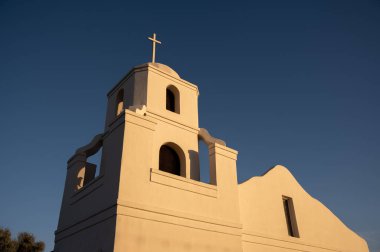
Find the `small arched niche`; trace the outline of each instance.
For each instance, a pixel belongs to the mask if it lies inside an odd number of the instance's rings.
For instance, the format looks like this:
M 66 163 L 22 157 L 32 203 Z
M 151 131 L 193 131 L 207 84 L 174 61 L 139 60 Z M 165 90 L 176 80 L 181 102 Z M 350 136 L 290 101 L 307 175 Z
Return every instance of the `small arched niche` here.
M 166 143 L 160 147 L 159 154 L 159 170 L 180 176 L 185 176 L 185 158 L 183 152 L 180 148 L 180 147 L 172 143 Z
M 117 94 L 116 99 L 115 106 L 116 104 L 115 108 L 115 112 L 116 116 L 120 115 L 124 108 L 124 91 L 122 88 Z
M 166 88 L 166 110 L 180 114 L 180 96 L 179 91 L 175 86 L 171 85 Z

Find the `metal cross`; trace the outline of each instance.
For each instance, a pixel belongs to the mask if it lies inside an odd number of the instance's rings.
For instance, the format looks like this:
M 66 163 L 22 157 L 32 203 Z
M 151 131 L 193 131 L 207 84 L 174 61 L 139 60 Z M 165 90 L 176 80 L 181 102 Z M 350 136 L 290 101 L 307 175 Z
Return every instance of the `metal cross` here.
M 161 44 L 161 42 L 157 40 L 156 39 L 156 35 L 157 34 L 153 33 L 153 38 L 149 37 L 147 38 L 152 41 L 152 45 L 153 49 L 152 54 L 152 63 L 156 62 L 155 61 L 156 42 L 157 43 Z

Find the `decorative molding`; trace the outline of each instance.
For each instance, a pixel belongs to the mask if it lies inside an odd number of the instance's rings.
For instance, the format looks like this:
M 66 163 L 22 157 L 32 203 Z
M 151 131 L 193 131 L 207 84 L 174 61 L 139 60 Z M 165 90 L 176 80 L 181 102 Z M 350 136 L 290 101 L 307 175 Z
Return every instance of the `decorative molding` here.
M 138 126 L 143 127 L 149 130 L 155 131 L 155 128 L 157 124 L 155 121 L 145 116 L 137 114 L 136 112 L 131 111 L 127 109 L 126 111 L 125 109 L 125 121 L 126 123 L 133 124 Z
M 178 84 L 186 88 L 192 89 L 192 90 L 197 92 L 198 96 L 199 95 L 199 91 L 197 86 L 181 78 L 177 78 L 165 72 L 154 66 L 150 65 L 147 67 L 150 68 L 154 71 L 150 71 L 152 72 L 162 76 L 169 79 L 177 84 Z
M 235 150 L 231 148 L 221 145 L 217 143 L 212 143 L 214 144 L 209 145 L 209 150 L 210 156 L 215 155 L 220 155 L 226 157 L 230 159 L 237 160 L 237 157 L 238 151 Z
M 92 139 L 90 143 L 77 149 L 75 153 L 68 161 L 69 164 L 76 156 L 83 156 L 87 157 L 92 155 L 96 153 L 102 146 L 103 138 L 103 134 L 98 134 Z
M 109 132 L 107 132 L 103 134 L 108 134 L 113 131 L 116 128 L 122 123 L 124 122 L 125 112 L 125 110 L 122 110 L 120 114 L 114 117 L 108 124 L 108 129 L 112 129 L 107 131 L 111 131 Z M 122 118 L 124 119 L 121 119 Z
M 93 192 L 100 188 L 102 185 L 103 187 L 103 179 L 104 175 L 100 175 L 81 188 L 72 195 L 70 205 L 74 205 L 76 203 L 80 200 L 91 194 Z
M 242 227 L 241 224 L 228 222 L 196 215 L 150 206 L 145 205 L 133 202 L 123 201 L 119 199 L 117 204 L 118 204 L 117 214 L 135 218 L 142 219 L 170 224 L 192 228 L 208 231 L 222 233 L 237 236 L 241 236 L 241 231 Z
M 144 71 L 148 72 L 151 71 L 155 73 L 165 77 L 185 87 L 196 90 L 196 91 L 199 96 L 199 91 L 197 86 L 181 78 L 177 78 L 163 71 L 151 64 L 147 63 L 137 66 L 136 66 L 132 69 L 118 81 L 116 85 L 107 93 L 108 98 L 109 97 L 124 83 L 135 73 L 140 72 L 144 72 Z
M 317 249 L 322 252 L 330 251 L 337 252 L 345 252 L 336 248 L 328 248 L 321 245 L 310 243 L 302 239 L 290 237 L 280 237 L 273 235 L 264 234 L 256 232 L 243 230 L 242 235 L 242 241 L 244 242 L 253 243 L 261 245 L 283 248 L 296 251 L 314 252 L 316 248 Z M 304 248 L 309 247 L 311 248 Z
M 164 116 L 160 114 L 160 115 L 155 111 L 151 109 L 147 108 L 147 116 L 155 119 L 162 122 L 175 126 L 190 132 L 193 133 L 198 134 L 199 129 L 179 122 Z
M 61 240 L 65 238 L 69 237 L 84 230 L 92 227 L 113 217 L 116 216 L 117 206 L 117 204 L 114 204 L 101 210 L 87 217 L 77 221 L 77 222 L 73 224 L 59 229 L 55 231 L 55 235 L 56 235 L 55 241 L 56 243 Z
M 199 194 L 205 196 L 217 198 L 217 186 L 195 181 L 190 179 L 175 175 L 155 169 L 151 169 L 151 174 L 150 178 L 151 182 L 157 183 L 163 185 L 168 186 L 193 193 Z
M 219 145 L 226 146 L 226 144 L 223 140 L 215 138 L 216 137 L 211 136 L 211 134 L 204 128 L 200 128 L 198 134 L 199 139 L 203 140 L 207 145 L 212 145 L 210 144 L 218 143 Z
M 130 106 L 128 109 L 140 115 L 144 116 L 146 112 L 147 108 L 146 109 L 146 105 L 133 105 L 135 106 Z

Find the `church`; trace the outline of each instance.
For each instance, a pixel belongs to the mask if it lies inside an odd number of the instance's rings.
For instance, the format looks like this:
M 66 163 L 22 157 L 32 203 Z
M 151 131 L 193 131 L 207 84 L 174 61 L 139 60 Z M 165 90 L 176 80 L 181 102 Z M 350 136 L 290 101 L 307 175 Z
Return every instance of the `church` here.
M 153 44 L 152 62 L 136 66 L 109 91 L 104 131 L 93 137 L 92 141 L 77 150 L 67 163 L 67 172 L 58 225 L 55 235 L 55 252 L 228 252 L 283 252 L 294 251 L 317 252 L 367 252 L 368 248 L 366 241 L 348 228 L 325 206 L 307 193 L 284 166 L 277 165 L 262 175 L 254 177 L 242 183 L 238 184 L 236 163 L 238 152 L 227 146 L 223 140 L 211 136 L 207 130 L 198 126 L 198 87 L 180 77 L 178 73 L 168 66 L 155 62 L 155 47 L 158 42 L 154 33 L 152 40 Z M 206 143 L 208 150 L 210 183 L 200 182 L 199 141 Z M 90 157 L 101 152 L 101 162 L 97 165 L 90 162 Z

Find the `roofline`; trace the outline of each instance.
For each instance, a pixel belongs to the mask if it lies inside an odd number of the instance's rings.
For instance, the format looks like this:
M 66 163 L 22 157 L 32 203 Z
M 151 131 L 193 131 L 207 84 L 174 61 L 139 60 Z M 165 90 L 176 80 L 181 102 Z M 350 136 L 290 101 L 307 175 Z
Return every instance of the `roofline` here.
M 113 88 L 107 93 L 107 97 L 108 97 L 113 94 L 118 87 L 122 85 L 122 83 L 130 78 L 133 73 L 141 71 L 150 71 L 147 69 L 151 68 L 167 76 L 168 77 L 175 79 L 175 80 L 183 83 L 184 84 L 188 85 L 192 88 L 196 89 L 197 91 L 198 96 L 199 94 L 198 86 L 185 80 L 179 77 L 174 76 L 156 67 L 149 62 L 149 63 L 142 64 L 134 67 L 125 75 L 121 78 Z

